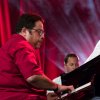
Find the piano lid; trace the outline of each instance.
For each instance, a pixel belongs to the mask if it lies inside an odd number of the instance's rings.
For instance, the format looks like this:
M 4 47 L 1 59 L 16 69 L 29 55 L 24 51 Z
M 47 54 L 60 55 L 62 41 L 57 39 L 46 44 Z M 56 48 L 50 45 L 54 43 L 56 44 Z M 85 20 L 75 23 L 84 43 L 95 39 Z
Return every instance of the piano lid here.
M 97 57 L 82 65 L 80 67 L 69 73 L 65 73 L 61 75 L 62 84 L 65 85 L 74 85 L 75 88 L 77 88 L 91 81 L 95 82 L 94 83 L 95 91 L 96 91 L 96 95 L 99 95 L 100 97 L 100 85 L 99 87 L 100 81 L 100 55 L 98 56 Z

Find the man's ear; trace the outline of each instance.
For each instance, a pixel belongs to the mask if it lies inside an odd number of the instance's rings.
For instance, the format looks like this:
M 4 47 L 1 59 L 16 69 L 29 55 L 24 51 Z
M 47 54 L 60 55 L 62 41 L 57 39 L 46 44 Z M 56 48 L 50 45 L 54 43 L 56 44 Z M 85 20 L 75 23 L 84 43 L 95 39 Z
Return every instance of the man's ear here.
M 64 63 L 64 68 L 66 65 L 66 63 Z
M 68 64 L 64 62 L 64 65 L 66 65 Z
M 25 36 L 26 36 L 28 29 L 27 30 L 24 26 L 21 31 L 22 35 Z

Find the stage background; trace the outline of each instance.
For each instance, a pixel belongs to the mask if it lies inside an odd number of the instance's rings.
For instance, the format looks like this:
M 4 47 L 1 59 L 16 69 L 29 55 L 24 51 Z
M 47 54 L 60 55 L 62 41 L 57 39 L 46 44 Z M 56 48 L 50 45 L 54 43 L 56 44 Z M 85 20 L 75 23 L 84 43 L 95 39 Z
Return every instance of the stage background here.
M 82 65 L 87 58 L 91 53 L 92 52 L 95 45 L 100 38 L 100 0 L 0 0 L 0 46 L 4 45 L 6 42 L 11 36 L 11 35 L 15 33 L 15 26 L 18 19 L 21 14 L 26 13 L 37 13 L 41 15 L 45 20 L 45 31 L 46 33 L 44 42 L 40 50 L 41 59 L 42 63 L 42 67 L 45 73 L 48 77 L 52 79 L 64 72 L 63 63 L 65 55 L 69 53 L 76 53 L 79 57 L 80 61 L 80 65 Z

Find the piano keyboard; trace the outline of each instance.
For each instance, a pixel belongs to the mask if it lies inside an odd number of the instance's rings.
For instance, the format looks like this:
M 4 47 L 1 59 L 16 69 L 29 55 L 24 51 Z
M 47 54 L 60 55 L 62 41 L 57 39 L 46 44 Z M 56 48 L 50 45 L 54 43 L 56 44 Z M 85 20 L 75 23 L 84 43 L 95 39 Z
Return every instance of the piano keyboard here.
M 80 90 L 85 89 L 87 87 L 91 86 L 91 82 L 90 82 L 88 83 L 87 83 L 75 89 L 70 93 L 66 93 L 61 96 L 61 98 L 62 98 L 68 95 L 69 94 L 71 94 L 79 91 Z

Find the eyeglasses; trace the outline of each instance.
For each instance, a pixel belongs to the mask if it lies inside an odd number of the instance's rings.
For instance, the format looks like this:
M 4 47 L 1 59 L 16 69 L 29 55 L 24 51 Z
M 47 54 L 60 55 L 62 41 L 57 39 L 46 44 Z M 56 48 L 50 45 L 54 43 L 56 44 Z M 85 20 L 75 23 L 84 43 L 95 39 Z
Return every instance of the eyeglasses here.
M 39 29 L 33 29 L 31 30 L 35 30 L 41 37 L 43 33 L 44 35 L 45 33 L 43 30 Z

